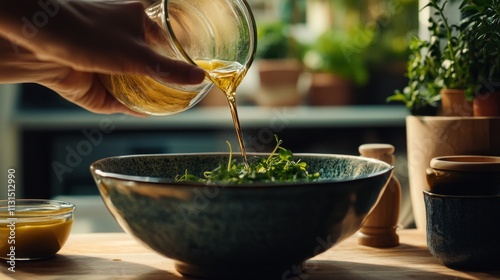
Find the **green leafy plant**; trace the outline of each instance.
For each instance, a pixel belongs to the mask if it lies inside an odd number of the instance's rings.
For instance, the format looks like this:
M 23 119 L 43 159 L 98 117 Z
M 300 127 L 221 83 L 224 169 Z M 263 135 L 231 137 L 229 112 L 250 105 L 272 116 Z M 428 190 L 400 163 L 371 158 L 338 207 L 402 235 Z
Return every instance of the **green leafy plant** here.
M 332 29 L 319 36 L 314 43 L 308 46 L 303 59 L 305 65 L 311 70 L 315 72 L 323 72 L 336 74 L 358 85 L 362 85 L 366 84 L 369 78 L 369 73 L 366 56 L 364 54 L 367 47 L 373 41 L 374 33 L 371 29 L 358 26 L 349 30 Z
M 421 40 L 417 38 L 413 38 L 409 47 L 411 51 L 407 67 L 407 75 L 409 82 L 407 86 L 402 91 L 396 90 L 395 94 L 389 97 L 387 101 L 396 101 L 404 103 L 412 115 L 434 115 L 437 109 L 440 98 L 439 91 L 442 84 L 437 78 L 440 65 L 439 57 L 441 57 L 441 51 L 439 47 L 439 40 L 436 38 L 430 41 Z
M 465 35 L 469 49 L 471 65 L 470 70 L 471 74 L 469 83 L 471 86 L 467 96 L 472 99 L 474 93 L 499 91 L 500 87 L 500 0 L 470 0 L 464 2 L 460 10 L 464 16 L 463 26 L 467 31 Z
M 500 62 L 499 54 L 500 38 L 500 0 L 463 0 L 460 6 L 460 12 L 464 16 L 460 24 L 450 24 L 444 11 L 448 1 L 431 0 L 427 6 L 431 8 L 436 12 L 429 19 L 429 29 L 431 36 L 429 40 L 414 38 L 410 46 L 411 54 L 408 61 L 407 74 L 409 81 L 408 86 L 401 91 L 397 90 L 388 100 L 403 102 L 413 115 L 434 115 L 439 105 L 440 90 L 444 88 L 453 89 L 463 89 L 467 98 L 472 99 L 476 93 L 485 87 L 484 80 L 493 81 L 498 78 Z M 491 87 L 492 82 L 486 84 Z
M 374 23 L 378 27 L 377 32 L 372 45 L 373 50 L 368 51 L 372 54 L 371 60 L 381 63 L 381 66 L 387 65 L 387 62 L 395 61 L 399 62 L 407 59 L 409 54 L 410 34 L 414 34 L 418 29 L 418 0 L 388 0 L 384 1 L 389 8 L 388 10 L 384 9 Z
M 297 49 L 298 44 L 294 38 L 289 33 L 289 25 L 279 22 L 270 22 L 268 23 L 262 23 L 258 25 L 257 35 L 258 39 L 258 43 L 256 51 L 256 57 L 263 59 L 282 59 L 296 56 L 294 55 L 296 47 Z
M 463 35 L 460 31 L 458 25 L 450 25 L 444 11 L 447 3 L 446 0 L 441 6 L 438 0 L 432 0 L 425 6 L 435 9 L 434 17 L 429 17 L 429 30 L 431 35 L 429 40 L 424 40 L 417 38 L 413 38 L 410 47 L 411 54 L 409 58 L 407 69 L 407 76 L 409 81 L 408 86 L 401 91 L 397 90 L 394 95 L 389 97 L 387 101 L 398 101 L 403 102 L 413 115 L 434 115 L 439 105 L 440 97 L 439 92 L 443 87 L 452 88 L 463 88 L 458 84 L 463 84 L 465 72 L 463 64 L 467 50 L 464 45 Z
M 300 160 L 295 160 L 293 154 L 290 150 L 281 147 L 282 141 L 275 136 L 277 143 L 276 147 L 267 158 L 256 157 L 246 166 L 244 162 L 232 158 L 231 144 L 227 143 L 230 149 L 230 156 L 227 164 L 221 164 L 213 170 L 204 172 L 204 177 L 198 177 L 189 173 L 187 170 L 184 174 L 176 176 L 175 181 L 180 182 L 200 182 L 207 183 L 242 184 L 259 182 L 259 183 L 282 182 L 295 182 L 303 180 L 316 180 L 321 175 L 317 172 L 313 173 L 309 173 L 307 163 Z

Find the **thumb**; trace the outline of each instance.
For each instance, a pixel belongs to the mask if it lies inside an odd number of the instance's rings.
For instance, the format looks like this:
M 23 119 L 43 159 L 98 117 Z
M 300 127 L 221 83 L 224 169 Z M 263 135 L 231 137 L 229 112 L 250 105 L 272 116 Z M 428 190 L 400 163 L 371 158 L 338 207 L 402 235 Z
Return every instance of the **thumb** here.
M 157 80 L 173 83 L 184 84 L 198 84 L 202 82 L 205 77 L 205 71 L 197 66 L 182 61 L 170 59 L 162 56 L 155 53 L 150 60 L 148 60 L 152 62 L 145 66 L 143 74 L 147 75 Z

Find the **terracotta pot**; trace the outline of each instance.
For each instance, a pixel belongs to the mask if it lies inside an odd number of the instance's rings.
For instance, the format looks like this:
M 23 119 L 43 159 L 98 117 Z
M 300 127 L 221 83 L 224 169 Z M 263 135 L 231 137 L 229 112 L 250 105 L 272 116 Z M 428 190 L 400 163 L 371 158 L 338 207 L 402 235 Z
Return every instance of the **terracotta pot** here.
M 488 93 L 490 92 L 482 94 L 476 95 L 473 101 L 473 116 L 500 116 L 500 92 Z
M 415 222 L 418 229 L 424 231 L 426 226 L 425 209 L 423 198 L 423 190 L 430 191 L 426 177 L 426 170 L 429 166 L 431 159 L 439 156 L 462 155 L 467 154 L 500 156 L 500 118 L 486 117 L 482 118 L 472 117 L 458 117 L 428 116 L 424 117 L 408 116 L 406 119 L 409 186 Z
M 303 97 L 303 93 L 299 90 L 298 85 L 299 79 L 303 71 L 303 66 L 298 60 L 292 59 L 271 59 L 267 60 L 258 60 L 257 67 L 259 74 L 260 84 L 260 88 L 255 97 L 255 102 L 261 106 L 295 106 L 301 104 Z
M 473 114 L 472 106 L 472 102 L 468 101 L 465 96 L 464 90 L 456 89 L 443 89 L 440 91 L 441 97 L 441 111 L 440 115 L 445 116 L 472 116 Z
M 314 106 L 349 105 L 353 103 L 353 87 L 352 82 L 334 74 L 326 73 L 313 73 L 310 87 L 308 92 L 309 104 Z

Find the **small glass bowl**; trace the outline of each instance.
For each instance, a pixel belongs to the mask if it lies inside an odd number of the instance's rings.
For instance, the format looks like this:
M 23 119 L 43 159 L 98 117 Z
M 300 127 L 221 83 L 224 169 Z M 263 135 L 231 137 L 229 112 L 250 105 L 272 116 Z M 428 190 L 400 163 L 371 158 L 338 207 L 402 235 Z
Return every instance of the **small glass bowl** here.
M 49 258 L 55 255 L 63 246 L 70 234 L 74 216 L 75 207 L 72 203 L 54 200 L 36 199 L 10 199 L 6 200 L 0 200 L 0 258 L 8 260 L 32 260 Z

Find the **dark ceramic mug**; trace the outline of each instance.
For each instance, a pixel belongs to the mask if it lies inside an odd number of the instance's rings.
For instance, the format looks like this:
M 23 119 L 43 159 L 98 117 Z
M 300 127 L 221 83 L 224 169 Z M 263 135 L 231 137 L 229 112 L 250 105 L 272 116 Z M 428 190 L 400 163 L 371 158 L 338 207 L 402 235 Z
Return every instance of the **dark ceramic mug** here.
M 500 237 L 500 157 L 472 156 L 450 156 L 431 159 L 431 166 L 427 171 L 427 178 L 431 192 L 424 191 L 424 199 L 426 210 L 427 226 L 427 244 L 431 254 L 446 266 L 459 269 L 478 270 L 487 270 L 500 269 Z

